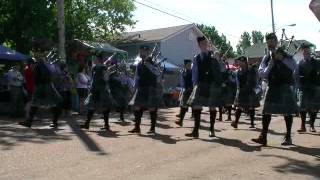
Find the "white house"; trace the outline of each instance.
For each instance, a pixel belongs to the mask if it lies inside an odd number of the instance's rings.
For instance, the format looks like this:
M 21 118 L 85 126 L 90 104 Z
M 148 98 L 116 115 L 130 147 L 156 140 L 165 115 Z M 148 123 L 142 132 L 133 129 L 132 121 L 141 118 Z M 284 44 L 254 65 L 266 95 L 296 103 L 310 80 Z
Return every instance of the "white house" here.
M 119 43 L 115 46 L 128 52 L 129 60 L 132 61 L 138 56 L 139 47 L 142 45 L 149 45 L 151 49 L 157 44 L 157 49 L 161 54 L 161 58 L 166 58 L 168 62 L 180 66 L 183 64 L 183 59 L 193 59 L 194 55 L 198 53 L 199 51 L 197 43 L 197 36 L 203 36 L 203 34 L 198 28 L 195 24 L 188 24 L 179 26 L 148 30 L 143 31 L 131 32 L 124 33 L 122 38 Z

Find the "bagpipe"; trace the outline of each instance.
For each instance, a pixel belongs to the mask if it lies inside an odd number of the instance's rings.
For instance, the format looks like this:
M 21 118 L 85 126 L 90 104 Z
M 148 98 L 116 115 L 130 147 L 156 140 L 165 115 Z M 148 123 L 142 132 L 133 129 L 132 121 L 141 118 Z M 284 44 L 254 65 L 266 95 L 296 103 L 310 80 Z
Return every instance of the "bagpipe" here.
M 163 69 L 161 65 L 166 61 L 166 58 L 161 58 L 161 53 L 162 52 L 158 51 L 158 45 L 156 42 L 151 53 L 143 62 L 143 63 L 153 74 L 157 76 L 158 82 L 160 82 L 164 77 L 165 65 L 163 65 Z

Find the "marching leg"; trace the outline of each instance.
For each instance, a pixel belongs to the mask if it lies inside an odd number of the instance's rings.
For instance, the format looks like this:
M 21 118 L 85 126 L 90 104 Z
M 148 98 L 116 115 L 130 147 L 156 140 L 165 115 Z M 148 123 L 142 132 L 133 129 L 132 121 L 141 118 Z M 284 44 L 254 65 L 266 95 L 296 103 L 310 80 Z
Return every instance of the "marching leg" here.
M 284 140 L 281 145 L 292 145 L 291 132 L 293 121 L 293 116 L 291 115 L 287 115 L 283 118 L 285 118 L 286 126 L 286 130 L 287 130 Z
M 262 131 L 260 135 L 257 139 L 252 139 L 252 141 L 265 146 L 267 145 L 267 135 L 269 127 L 271 120 L 271 115 L 269 114 L 264 114 L 263 116 L 262 123 L 263 127 Z
M 175 122 L 175 123 L 181 127 L 183 126 L 183 122 L 185 115 L 188 110 L 188 108 L 182 107 L 180 109 L 179 120 Z
M 135 125 L 134 130 L 133 128 L 130 132 L 129 130 L 129 133 L 135 133 L 140 134 L 141 132 L 140 128 L 141 120 L 143 114 L 143 110 L 141 109 L 137 110 L 134 111 L 135 121 Z
M 253 108 L 254 109 L 250 109 L 249 112 L 251 124 L 250 128 L 255 128 L 255 123 L 254 125 L 255 117 L 255 109 Z
M 228 112 L 228 117 L 226 121 L 231 121 L 231 116 L 232 106 L 230 106 L 226 107 L 226 108 Z
M 310 115 L 310 124 L 309 122 L 310 126 L 310 132 L 316 132 L 314 125 L 316 119 L 317 113 L 318 112 L 311 112 Z
M 209 137 L 215 137 L 215 133 L 214 128 L 215 122 L 217 111 L 215 109 L 211 109 L 210 112 L 210 127 L 209 132 L 210 130 L 209 135 Z
M 30 128 L 32 125 L 33 120 L 35 115 L 38 110 L 38 107 L 34 106 L 31 106 L 28 117 L 26 121 L 19 122 L 19 126 L 20 125 Z
M 307 112 L 306 111 L 302 111 L 301 113 L 300 111 L 301 123 L 301 128 L 297 131 L 300 132 L 306 132 L 306 116 Z
M 224 121 L 222 119 L 223 110 L 223 107 L 219 107 L 219 116 L 218 120 L 220 121 Z
M 92 118 L 94 114 L 94 110 L 88 110 L 87 115 L 87 119 L 85 123 L 81 125 L 80 124 L 80 128 L 85 129 L 89 129 L 89 126 Z
M 200 119 L 201 121 L 201 109 L 195 109 L 194 111 L 193 109 L 194 115 L 194 128 L 192 132 L 193 133 L 189 133 L 185 135 L 188 137 L 192 137 L 197 138 L 199 137 Z
M 237 108 L 235 114 L 235 121 L 232 121 L 231 126 L 235 128 L 236 130 L 238 127 L 238 123 L 241 116 L 242 110 L 243 109 Z
M 125 122 L 124 115 L 125 108 L 123 107 L 121 107 L 120 110 L 120 120 L 121 122 Z
M 51 125 L 50 126 L 50 127 L 55 128 L 59 127 L 58 126 L 58 120 L 61 114 L 62 110 L 60 106 L 54 106 L 56 107 L 52 107 L 51 109 L 53 116 L 53 121 Z
M 154 111 L 150 111 L 151 126 L 149 131 L 146 133 L 151 134 L 155 134 L 156 121 L 157 117 L 157 110 L 152 110 Z
M 104 111 L 103 110 L 104 119 L 104 123 L 105 123 L 104 127 L 106 131 L 111 131 L 110 128 L 109 122 L 109 118 L 110 110 L 108 109 Z

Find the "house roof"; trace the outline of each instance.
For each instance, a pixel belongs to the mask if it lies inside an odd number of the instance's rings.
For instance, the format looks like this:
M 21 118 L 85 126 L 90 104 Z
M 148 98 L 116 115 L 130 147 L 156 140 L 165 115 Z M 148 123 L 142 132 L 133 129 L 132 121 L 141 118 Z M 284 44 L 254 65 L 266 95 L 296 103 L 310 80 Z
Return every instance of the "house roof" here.
M 147 30 L 143 31 L 129 32 L 127 32 L 123 34 L 123 38 L 120 40 L 121 44 L 139 43 L 152 42 L 157 42 L 165 39 L 176 33 L 178 33 L 186 29 L 187 28 L 192 27 L 195 25 L 193 24 L 188 24 L 184 25 L 178 26 L 164 28 Z
M 248 47 L 245 51 L 245 55 L 249 58 L 260 58 L 264 56 L 266 52 L 266 43 L 261 43 Z M 286 47 L 286 49 L 289 55 L 293 55 L 296 54 L 296 53 L 302 44 L 309 44 L 314 45 L 308 41 L 304 40 L 293 40 L 290 45 L 288 48 L 288 46 L 290 41 L 284 41 L 282 45 L 284 47 Z

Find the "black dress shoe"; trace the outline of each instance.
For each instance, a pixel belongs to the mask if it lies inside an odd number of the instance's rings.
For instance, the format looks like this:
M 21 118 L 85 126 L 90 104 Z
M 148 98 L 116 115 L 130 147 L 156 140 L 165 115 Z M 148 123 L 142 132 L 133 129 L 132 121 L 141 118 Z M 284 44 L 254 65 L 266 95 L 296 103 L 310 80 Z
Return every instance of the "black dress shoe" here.
M 58 128 L 58 124 L 56 123 L 52 123 L 52 125 L 51 123 L 49 127 L 54 128 Z
M 25 127 L 31 128 L 31 123 L 27 121 L 21 121 L 23 122 L 19 122 L 18 124 Z
M 156 129 L 152 128 L 146 133 L 149 134 L 155 134 L 155 130 Z
M 212 129 L 209 133 L 209 137 L 217 137 L 215 135 L 215 131 L 213 130 Z
M 135 128 L 130 131 L 129 132 L 129 133 L 133 133 L 140 134 L 141 132 L 140 128 L 135 127 Z
M 254 142 L 260 144 L 264 146 L 268 145 L 267 144 L 267 139 L 264 137 L 260 135 L 258 138 L 254 139 L 251 140 Z
M 175 125 L 176 124 L 181 127 L 183 126 L 183 125 L 182 121 L 175 121 Z
M 291 137 L 285 137 L 282 143 L 280 144 L 284 146 L 289 146 L 293 144 L 292 141 Z
M 190 133 L 184 135 L 188 137 L 199 138 L 199 133 L 194 131 L 191 133 Z
M 81 130 L 82 129 L 84 129 L 88 130 L 89 129 L 89 125 L 87 124 L 84 124 L 80 125 Z
M 252 125 L 248 128 L 252 128 L 251 129 L 256 127 L 254 126 L 256 125 Z
M 236 129 L 238 128 L 238 124 L 234 121 L 232 121 L 231 126 Z

